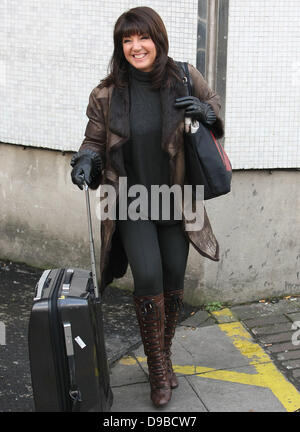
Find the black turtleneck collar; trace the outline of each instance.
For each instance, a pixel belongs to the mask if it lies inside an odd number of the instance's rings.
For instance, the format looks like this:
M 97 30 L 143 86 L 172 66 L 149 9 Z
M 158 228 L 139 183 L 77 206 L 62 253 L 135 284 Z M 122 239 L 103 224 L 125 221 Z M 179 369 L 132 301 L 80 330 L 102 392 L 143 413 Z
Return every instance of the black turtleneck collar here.
M 138 81 L 144 82 L 148 82 L 148 84 L 151 80 L 151 72 L 145 72 L 137 69 L 130 64 L 129 65 L 129 76 L 134 79 Z

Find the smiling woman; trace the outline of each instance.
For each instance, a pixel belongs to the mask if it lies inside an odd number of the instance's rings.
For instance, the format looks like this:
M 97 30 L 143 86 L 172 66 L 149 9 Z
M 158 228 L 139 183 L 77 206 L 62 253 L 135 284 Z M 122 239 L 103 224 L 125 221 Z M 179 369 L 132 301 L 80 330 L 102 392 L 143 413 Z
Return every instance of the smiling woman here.
M 106 79 L 102 80 L 101 85 L 106 87 L 113 84 L 117 87 L 123 87 L 128 81 L 128 63 L 140 70 L 146 72 L 151 72 L 151 84 L 153 89 L 159 89 L 166 74 L 167 78 L 167 85 L 169 85 L 172 78 L 179 78 L 178 70 L 172 58 L 168 57 L 169 45 L 167 32 L 163 21 L 157 12 L 148 7 L 136 7 L 122 14 L 115 23 L 114 32 L 114 49 L 110 63 L 110 73 Z M 145 58 L 139 58 L 141 54 L 146 54 Z
M 101 190 L 107 186 L 115 190 L 112 206 L 118 215 L 126 194 L 125 217 L 101 219 L 101 238 L 100 287 L 101 291 L 116 278 L 124 276 L 129 263 L 131 268 L 134 284 L 133 298 L 145 353 L 147 357 L 152 402 L 158 408 L 170 402 L 172 390 L 178 387 L 178 380 L 172 367 L 171 346 L 183 301 L 184 279 L 190 243 L 204 256 L 215 261 L 219 259 L 218 244 L 203 206 L 197 206 L 195 198 L 191 198 L 191 208 L 195 213 L 195 222 L 200 221 L 199 227 L 193 230 L 182 211 L 183 217 L 178 219 L 176 212 L 177 199 L 174 193 L 168 195 L 170 199 L 153 200 L 152 188 L 185 190 L 187 181 L 184 156 L 184 123 L 185 113 L 191 105 L 195 108 L 189 116 L 193 116 L 211 128 L 217 138 L 223 135 L 222 120 L 217 116 L 220 108 L 219 97 L 208 86 L 202 75 L 192 65 L 188 65 L 190 75 L 194 84 L 194 98 L 187 97 L 187 91 L 178 66 L 168 54 L 169 46 L 167 32 L 161 17 L 150 7 L 136 7 L 122 14 L 114 26 L 114 49 L 110 64 L 110 72 L 91 93 L 87 113 L 89 119 L 84 140 L 78 152 L 72 159 L 72 178 L 74 183 L 82 188 L 82 173 L 91 188 L 96 190 L 101 183 Z M 129 192 L 132 188 L 142 187 L 148 201 L 143 210 L 139 205 L 138 218 L 129 216 L 134 197 Z M 118 191 L 123 178 L 128 179 L 122 193 Z M 207 115 L 210 110 L 215 116 Z M 216 121 L 209 123 L 212 116 Z M 184 198 L 183 208 L 187 205 Z
M 140 70 L 145 72 L 149 72 L 152 70 L 153 66 L 156 56 L 156 47 L 150 36 L 145 34 L 141 35 L 130 35 L 132 36 L 123 37 L 123 49 L 124 55 L 126 59 L 131 65 Z

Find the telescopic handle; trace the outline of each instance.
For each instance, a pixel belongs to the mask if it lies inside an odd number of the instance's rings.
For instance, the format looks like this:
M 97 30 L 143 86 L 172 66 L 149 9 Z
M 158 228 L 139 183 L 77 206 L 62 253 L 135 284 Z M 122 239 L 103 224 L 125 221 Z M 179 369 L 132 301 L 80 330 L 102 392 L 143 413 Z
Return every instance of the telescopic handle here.
M 87 216 L 88 222 L 89 240 L 90 248 L 91 266 L 93 283 L 94 287 L 95 297 L 96 299 L 100 299 L 99 289 L 98 286 L 96 269 L 95 260 L 95 251 L 94 244 L 92 227 L 92 223 L 90 207 L 89 188 L 85 180 L 84 181 L 84 187 L 86 199 Z

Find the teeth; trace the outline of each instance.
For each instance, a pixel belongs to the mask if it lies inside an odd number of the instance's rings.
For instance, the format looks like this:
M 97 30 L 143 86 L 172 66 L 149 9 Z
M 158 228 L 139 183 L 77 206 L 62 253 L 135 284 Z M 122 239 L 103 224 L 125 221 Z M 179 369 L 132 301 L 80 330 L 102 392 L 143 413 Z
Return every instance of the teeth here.
M 134 55 L 135 58 L 139 59 L 143 58 L 146 54 L 141 54 L 137 55 Z

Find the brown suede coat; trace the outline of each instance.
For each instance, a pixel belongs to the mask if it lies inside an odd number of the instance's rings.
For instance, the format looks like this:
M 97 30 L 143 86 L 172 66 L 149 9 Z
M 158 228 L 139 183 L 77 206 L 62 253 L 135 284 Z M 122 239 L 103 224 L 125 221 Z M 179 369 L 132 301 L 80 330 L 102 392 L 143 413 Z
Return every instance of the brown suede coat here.
M 118 89 L 113 86 L 102 88 L 98 86 L 91 91 L 87 110 L 88 122 L 85 133 L 85 138 L 79 150 L 90 149 L 100 154 L 105 162 L 105 166 L 102 175 L 101 184 L 111 184 L 115 189 L 118 202 L 119 176 L 126 176 L 123 158 L 122 146 L 130 137 L 129 110 L 129 88 Z M 176 184 L 183 186 L 185 182 L 184 140 L 184 109 L 178 109 L 174 107 L 175 99 L 186 95 L 186 89 L 182 82 L 178 82 L 174 87 L 160 89 L 162 112 L 162 139 L 161 144 L 163 149 L 168 152 L 170 159 L 170 167 L 171 185 Z M 102 293 L 106 286 L 116 278 L 122 277 L 126 272 L 128 264 L 127 258 L 121 242 L 115 220 L 101 220 L 100 289 Z M 214 235 L 207 215 L 204 208 L 204 221 L 202 229 L 195 231 L 185 231 L 190 242 L 200 254 L 215 261 L 219 261 L 219 248 L 218 243 Z M 203 77 L 197 69 L 189 64 L 189 70 L 194 86 L 194 95 L 200 99 L 211 104 L 217 116 L 217 120 L 211 129 L 217 138 L 223 137 L 223 123 L 219 117 L 220 103 L 219 96 L 210 89 Z M 182 223 L 182 229 L 185 230 L 186 222 L 183 214 Z M 90 187 L 94 189 L 100 185 L 97 181 Z

